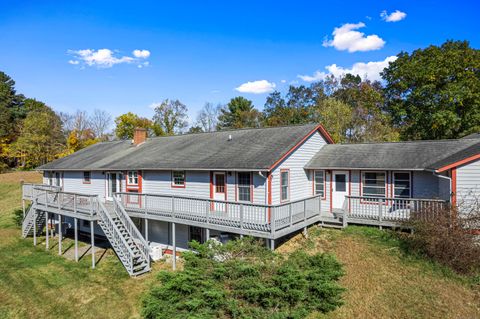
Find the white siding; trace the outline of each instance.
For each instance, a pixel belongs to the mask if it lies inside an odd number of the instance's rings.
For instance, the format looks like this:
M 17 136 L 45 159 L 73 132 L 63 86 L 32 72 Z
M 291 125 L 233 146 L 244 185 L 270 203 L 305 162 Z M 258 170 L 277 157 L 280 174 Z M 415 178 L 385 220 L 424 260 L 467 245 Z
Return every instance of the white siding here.
M 460 208 L 469 209 L 477 207 L 479 202 L 480 196 L 480 160 L 478 160 L 457 168 L 457 202 Z
M 178 188 L 172 187 L 171 175 L 171 171 L 144 171 L 143 176 L 142 193 L 152 193 L 185 196 L 189 196 L 203 198 L 210 198 L 210 173 L 207 171 L 186 171 L 186 188 Z
M 102 172 L 91 171 L 91 181 L 88 185 L 83 183 L 83 171 L 71 171 L 69 172 L 64 172 L 64 176 L 63 180 L 64 184 L 64 192 L 75 192 L 87 194 L 93 194 L 98 195 L 102 200 L 105 196 L 106 183 L 105 176 Z
M 283 169 L 289 169 L 290 173 L 290 201 L 298 200 L 303 198 L 312 196 L 312 187 L 311 174 L 304 169 L 304 167 L 311 159 L 326 143 L 321 134 L 317 132 L 311 136 L 300 146 L 293 152 L 283 160 L 281 164 L 274 169 L 272 173 L 272 204 L 275 205 L 280 203 L 280 171 Z

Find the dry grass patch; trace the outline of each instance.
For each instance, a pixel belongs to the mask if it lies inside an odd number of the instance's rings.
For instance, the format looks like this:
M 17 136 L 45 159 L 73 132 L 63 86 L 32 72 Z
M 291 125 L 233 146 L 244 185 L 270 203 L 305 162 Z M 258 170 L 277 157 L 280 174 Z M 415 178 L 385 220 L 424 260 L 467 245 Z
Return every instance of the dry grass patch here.
M 376 229 L 355 227 L 345 231 L 321 229 L 313 226 L 309 232 L 309 239 L 304 239 L 302 235 L 298 235 L 279 248 L 284 251 L 290 251 L 294 249 L 305 249 L 311 252 L 320 251 L 333 252 L 344 265 L 346 275 L 341 279 L 341 283 L 347 290 L 344 295 L 345 305 L 325 316 L 317 315 L 321 318 L 480 318 L 480 307 L 479 286 L 473 286 L 466 280 L 426 261 L 402 255 L 401 251 L 393 239 L 382 239 L 383 234 Z

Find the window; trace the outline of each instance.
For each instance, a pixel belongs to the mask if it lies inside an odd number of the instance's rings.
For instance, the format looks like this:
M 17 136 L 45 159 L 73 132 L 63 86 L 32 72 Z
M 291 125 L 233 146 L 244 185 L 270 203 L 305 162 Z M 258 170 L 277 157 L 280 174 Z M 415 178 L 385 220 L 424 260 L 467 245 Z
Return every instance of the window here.
M 128 184 L 131 185 L 138 185 L 138 172 L 136 171 L 128 171 Z
M 399 198 L 410 198 L 411 196 L 411 182 L 410 173 L 408 172 L 395 172 L 394 175 L 394 197 Z
M 315 195 L 320 195 L 323 197 L 325 197 L 325 172 L 322 170 L 318 170 L 314 171 L 314 179 L 315 191 Z
M 55 186 L 56 186 L 60 187 L 61 185 L 61 174 L 60 172 L 56 172 L 55 175 Z
M 185 187 L 185 171 L 173 171 L 172 174 L 172 186 L 177 187 Z
M 335 174 L 335 191 L 338 192 L 346 192 L 346 175 L 344 174 Z
M 53 173 L 51 172 L 46 172 L 46 173 L 48 180 L 48 185 L 53 185 Z
M 251 192 L 251 173 L 247 172 L 239 172 L 238 175 L 238 200 L 241 201 L 252 201 Z
M 215 192 L 218 193 L 225 193 L 225 175 L 223 174 L 215 174 Z
M 83 183 L 88 184 L 91 182 L 91 172 L 87 171 L 84 171 L 83 174 Z
M 377 197 L 385 197 L 385 172 L 362 172 L 362 196 Z
M 287 170 L 282 170 L 280 174 L 280 178 L 281 194 L 281 201 L 288 201 L 289 199 L 289 171 Z

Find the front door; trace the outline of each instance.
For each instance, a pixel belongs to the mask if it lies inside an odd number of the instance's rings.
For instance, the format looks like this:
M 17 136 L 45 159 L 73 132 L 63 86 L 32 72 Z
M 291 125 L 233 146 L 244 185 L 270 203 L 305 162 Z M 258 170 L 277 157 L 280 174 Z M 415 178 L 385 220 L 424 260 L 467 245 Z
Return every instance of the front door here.
M 213 198 L 214 200 L 218 200 L 225 201 L 226 199 L 226 178 L 225 173 L 221 172 L 214 172 L 213 175 Z M 217 202 L 215 202 L 214 209 L 216 211 L 225 211 L 225 203 Z
M 106 187 L 107 187 L 106 194 L 106 200 L 113 200 L 113 194 L 121 191 L 121 183 L 120 178 L 121 178 L 119 173 L 111 172 L 106 173 L 106 175 L 107 180 Z
M 348 172 L 344 171 L 332 171 L 333 178 L 332 193 L 332 208 L 336 208 L 338 209 L 343 207 L 345 196 L 349 195 L 348 190 L 349 177 Z

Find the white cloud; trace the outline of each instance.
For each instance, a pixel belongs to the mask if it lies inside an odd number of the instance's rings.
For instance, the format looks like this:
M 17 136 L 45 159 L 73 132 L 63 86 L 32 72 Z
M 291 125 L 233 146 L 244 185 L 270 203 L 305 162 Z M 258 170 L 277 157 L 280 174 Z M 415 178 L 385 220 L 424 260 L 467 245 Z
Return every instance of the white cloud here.
M 136 58 L 142 58 L 144 59 L 149 57 L 150 55 L 150 51 L 146 50 L 139 50 L 137 49 L 132 52 L 133 54 Z
M 240 85 L 240 86 L 234 89 L 238 91 L 239 92 L 244 93 L 248 93 L 259 94 L 272 92 L 275 88 L 276 84 L 272 82 L 268 82 L 267 80 L 259 80 L 257 81 L 247 82 Z
M 407 14 L 404 12 L 397 10 L 389 14 L 388 14 L 386 10 L 385 10 L 380 13 L 380 17 L 383 18 L 381 19 L 387 22 L 397 22 L 402 20 L 406 18 Z
M 284 79 L 283 80 L 282 78 L 281 83 L 286 83 L 288 81 Z
M 355 30 L 365 27 L 365 23 L 361 22 L 360 23 L 354 24 L 348 23 L 334 29 L 332 33 L 334 39 L 330 40 L 326 39 L 323 43 L 323 46 L 328 47 L 333 47 L 336 49 L 341 51 L 348 50 L 348 52 L 365 51 L 377 50 L 383 47 L 385 43 L 385 41 L 375 34 L 366 36 L 365 34 Z
M 116 52 L 106 48 L 104 49 L 94 50 L 90 49 L 76 50 L 70 50 L 66 51 L 71 55 L 74 56 L 74 59 L 68 61 L 69 64 L 76 65 L 82 64 L 82 66 L 95 66 L 99 68 L 109 68 L 117 64 L 127 63 L 131 63 L 135 64 L 140 67 L 148 66 L 148 61 L 140 62 L 139 59 L 146 59 L 151 53 L 147 50 L 133 50 L 134 57 L 128 56 L 117 56 Z
M 324 79 L 331 74 L 337 78 L 349 73 L 354 75 L 358 75 L 365 79 L 373 80 L 381 80 L 380 73 L 384 68 L 388 67 L 389 62 L 394 62 L 397 58 L 396 56 L 388 56 L 384 61 L 366 62 L 368 63 L 360 62 L 356 63 L 350 68 L 341 67 L 334 64 L 326 66 L 325 68 L 327 72 L 320 71 L 316 71 L 313 75 L 298 75 L 299 78 L 306 82 L 310 82 L 319 81 Z

